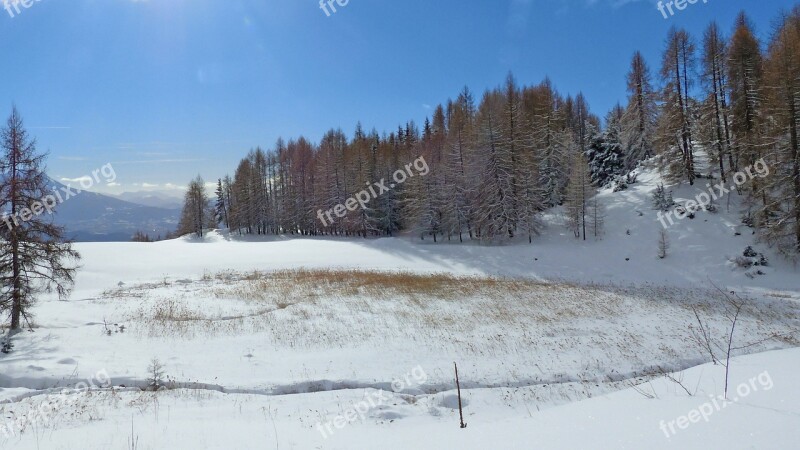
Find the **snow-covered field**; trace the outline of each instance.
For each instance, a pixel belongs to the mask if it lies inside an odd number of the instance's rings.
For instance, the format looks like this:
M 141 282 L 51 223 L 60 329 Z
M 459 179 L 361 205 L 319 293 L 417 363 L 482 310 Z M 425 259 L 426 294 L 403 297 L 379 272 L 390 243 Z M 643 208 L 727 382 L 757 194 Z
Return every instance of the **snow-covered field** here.
M 43 299 L 35 309 L 35 329 L 15 337 L 15 351 L 0 360 L 0 448 L 96 449 L 253 448 L 309 449 L 410 448 L 792 448 L 800 437 L 800 392 L 794 382 L 800 366 L 800 275 L 797 268 L 754 242 L 751 230 L 740 224 L 736 194 L 715 213 L 701 212 L 668 228 L 672 247 L 666 260 L 655 257 L 660 226 L 649 201 L 658 176 L 646 171 L 629 191 L 601 193 L 608 207 L 604 239 L 578 242 L 558 224 L 557 210 L 546 217 L 548 228 L 535 242 L 493 246 L 423 242 L 411 236 L 373 240 L 329 238 L 240 238 L 222 232 L 158 243 L 102 243 L 77 245 L 84 264 L 69 302 Z M 698 341 L 698 314 L 715 342 L 724 348 L 731 312 L 726 296 L 746 302 L 735 330 L 729 406 L 719 407 L 725 373 Z M 750 245 L 771 260 L 758 276 L 729 262 Z M 155 393 L 142 391 L 152 359 L 162 362 L 168 389 Z M 467 428 L 460 429 L 452 363 L 458 362 Z M 88 380 L 103 388 L 61 395 L 59 389 Z M 692 198 L 701 187 L 676 190 L 675 199 Z M 16 436 L 4 437 L 3 426 L 14 429 Z M 44 401 L 55 406 L 37 414 Z
M 794 349 L 736 358 L 730 384 L 744 394 L 732 393 L 727 403 L 719 398 L 725 374 L 719 366 L 703 365 L 675 375 L 689 389 L 690 395 L 679 385 L 663 377 L 613 393 L 548 409 L 554 391 L 567 391 L 563 386 L 545 386 L 463 390 L 467 429 L 459 429 L 457 405 L 452 391 L 424 395 L 380 394 L 369 388 L 291 395 L 228 394 L 206 390 L 172 390 L 159 393 L 115 390 L 77 395 L 69 409 L 62 409 L 44 425 L 28 430 L 22 439 L 6 439 L 2 445 L 13 448 L 84 449 L 128 449 L 130 440 L 138 440 L 138 448 L 169 449 L 225 448 L 350 449 L 401 449 L 416 448 L 445 449 L 582 449 L 690 449 L 699 448 L 768 449 L 792 449 L 800 438 L 800 391 L 796 387 L 796 374 L 800 368 L 800 351 Z M 372 398 L 389 397 L 341 428 L 325 426 Z M 41 397 L 28 399 L 5 408 L 24 412 L 40 403 Z M 590 389 L 585 384 L 574 389 Z

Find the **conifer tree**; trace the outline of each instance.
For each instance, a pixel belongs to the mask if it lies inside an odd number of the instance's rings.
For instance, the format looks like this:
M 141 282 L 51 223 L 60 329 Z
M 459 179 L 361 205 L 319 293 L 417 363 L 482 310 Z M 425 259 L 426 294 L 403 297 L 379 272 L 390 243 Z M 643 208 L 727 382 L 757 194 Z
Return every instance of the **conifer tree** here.
M 726 157 L 730 163 L 729 170 L 734 170 L 732 153 L 731 148 L 729 114 L 727 106 L 728 89 L 727 80 L 727 45 L 716 23 L 712 23 L 707 29 L 704 35 L 702 65 L 702 82 L 708 97 L 704 105 L 704 118 L 703 123 L 707 123 L 711 129 L 706 140 L 708 149 L 714 149 L 711 155 L 716 157 L 722 181 L 727 182 L 726 172 L 724 165 Z
M 31 308 L 38 293 L 56 291 L 62 299 L 70 292 L 80 256 L 72 247 L 72 242 L 66 239 L 64 227 L 55 226 L 49 213 L 57 204 L 56 198 L 48 187 L 49 179 L 44 172 L 45 154 L 37 153 L 35 140 L 29 137 L 19 112 L 14 106 L 5 126 L 0 131 L 0 210 L 6 214 L 0 227 L 0 313 L 8 313 L 10 317 L 10 328 L 13 334 L 20 330 L 23 320 L 30 326 Z
M 642 54 L 637 51 L 633 57 L 630 70 L 627 77 L 628 103 L 620 124 L 621 130 L 621 137 L 626 156 L 625 161 L 625 168 L 630 171 L 641 161 L 650 157 L 654 156 L 654 136 L 658 111 L 656 103 L 656 93 L 653 87 L 649 68 Z
M 588 204 L 589 218 L 588 228 L 593 236 L 595 240 L 600 240 L 605 230 L 605 205 L 596 191 L 589 200 Z
M 797 258 L 800 253 L 800 76 L 800 7 L 796 7 L 791 13 L 783 16 L 769 46 L 765 72 L 768 109 L 771 119 L 770 132 L 771 136 L 765 160 L 771 173 L 762 185 L 772 193 L 757 214 L 757 222 L 764 230 L 765 239 L 788 257 Z
M 625 172 L 625 159 L 620 138 L 619 114 L 620 110 L 615 108 L 610 113 L 606 119 L 606 130 L 601 133 L 594 132 L 590 138 L 590 143 L 586 151 L 586 155 L 591 175 L 591 181 L 595 186 L 602 187 L 609 183 Z
M 218 179 L 216 191 L 215 218 L 218 223 L 222 223 L 226 227 L 228 227 L 228 217 L 227 208 L 228 202 L 226 199 L 226 195 L 222 179 Z
M 573 156 L 569 181 L 568 192 L 565 204 L 565 212 L 567 221 L 567 225 L 573 232 L 576 238 L 587 239 L 587 220 L 590 216 L 589 203 L 592 193 L 590 178 L 588 171 L 588 164 L 585 154 L 576 150 Z
M 502 142 L 502 121 L 504 101 L 502 93 L 495 91 L 487 91 L 484 96 L 478 111 L 476 138 L 477 151 L 481 159 L 478 165 L 484 169 L 480 174 L 479 197 L 476 209 L 478 226 L 481 239 L 490 240 L 506 237 L 510 238 L 514 237 L 514 216 L 512 182 L 513 166 L 509 147 Z
M 208 197 L 203 179 L 199 176 L 189 183 L 187 191 L 184 197 L 184 204 L 179 225 L 179 234 L 183 235 L 193 233 L 199 237 L 203 237 L 203 231 L 206 227 L 213 226 L 214 222 L 214 214 L 210 207 Z
M 661 74 L 664 85 L 662 92 L 663 107 L 658 126 L 658 141 L 661 148 L 663 167 L 668 177 L 676 181 L 684 176 L 692 186 L 695 180 L 694 145 L 692 132 L 693 128 L 693 104 L 690 95 L 690 90 L 693 83 L 691 75 L 694 67 L 695 46 L 686 30 L 672 28 L 669 33 L 662 63 Z
M 455 102 L 451 102 L 448 107 L 447 122 L 447 135 L 445 153 L 445 171 L 451 187 L 443 186 L 445 190 L 444 199 L 444 213 L 446 226 L 449 233 L 458 234 L 460 241 L 463 241 L 463 232 L 467 232 L 471 238 L 473 237 L 475 202 L 477 192 L 475 184 L 469 181 L 474 181 L 475 166 L 471 164 L 474 160 L 474 129 L 475 109 L 473 97 L 469 89 L 465 87 L 460 94 Z
M 749 20 L 744 13 L 740 13 L 737 19 L 728 54 L 729 62 L 728 66 L 730 87 L 732 121 L 731 125 L 733 152 L 737 168 L 751 166 L 762 157 L 761 146 L 763 138 L 760 131 L 761 111 L 763 100 L 763 58 L 760 48 L 760 44 L 756 38 Z M 754 179 L 748 184 L 750 199 L 754 201 L 760 196 L 762 204 L 766 204 L 766 194 L 758 180 Z

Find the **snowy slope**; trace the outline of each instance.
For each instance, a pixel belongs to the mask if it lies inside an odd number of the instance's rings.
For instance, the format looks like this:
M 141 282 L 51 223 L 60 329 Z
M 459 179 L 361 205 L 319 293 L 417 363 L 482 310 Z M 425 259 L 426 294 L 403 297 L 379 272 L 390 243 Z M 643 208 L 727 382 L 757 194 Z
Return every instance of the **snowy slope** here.
M 709 285 L 709 280 L 732 289 L 753 288 L 800 291 L 800 268 L 784 260 L 771 249 L 755 242 L 753 230 L 741 224 L 741 198 L 734 192 L 718 203 L 718 213 L 698 212 L 695 219 L 678 221 L 667 229 L 671 244 L 669 255 L 665 260 L 657 259 L 657 240 L 662 226 L 652 205 L 651 195 L 662 179 L 655 170 L 643 170 L 636 184 L 621 192 L 601 191 L 600 198 L 606 206 L 605 232 L 601 239 L 577 240 L 563 225 L 556 209 L 545 217 L 546 227 L 532 245 L 523 243 L 492 247 L 476 244 L 433 244 L 430 239 L 423 241 L 411 236 L 368 240 L 338 238 L 242 237 L 215 231 L 201 240 L 187 238 L 145 245 L 133 243 L 84 243 L 76 246 L 84 256 L 84 268 L 78 276 L 75 298 L 90 297 L 122 281 L 128 283 L 157 281 L 167 276 L 197 278 L 203 274 L 228 269 L 240 271 L 257 270 L 265 271 L 289 268 L 355 268 L 373 270 L 402 270 L 422 273 L 439 272 L 533 278 L 607 284 L 646 283 L 681 286 Z M 750 279 L 743 270 L 732 267 L 730 259 L 740 255 L 748 245 L 768 256 L 772 266 L 762 269 L 768 274 Z M 681 186 L 673 188 L 675 200 L 690 199 L 708 188 L 700 181 L 695 187 Z
M 336 238 L 240 237 L 216 230 L 202 239 L 187 238 L 155 243 L 77 243 L 83 258 L 74 293 L 66 303 L 46 298 L 35 308 L 36 331 L 16 336 L 16 351 L 0 360 L 0 428 L 36 407 L 62 386 L 72 386 L 103 371 L 116 389 L 77 394 L 72 405 L 58 409 L 47 422 L 28 425 L 22 435 L 0 443 L 22 448 L 126 448 L 128 438 L 139 437 L 139 448 L 638 448 L 707 448 L 707 438 L 726 448 L 786 448 L 800 428 L 797 393 L 790 381 L 800 362 L 796 332 L 800 327 L 800 277 L 797 269 L 760 244 L 739 219 L 740 200 L 735 193 L 718 204 L 718 213 L 701 212 L 668 228 L 672 248 L 666 260 L 655 257 L 660 226 L 649 197 L 661 178 L 646 169 L 626 192 L 600 192 L 607 209 L 606 232 L 601 240 L 576 241 L 554 210 L 545 219 L 547 226 L 531 246 L 525 242 L 495 246 L 422 242 L 412 236 L 365 240 Z M 667 439 L 659 424 L 687 413 L 721 391 L 722 375 L 691 337 L 695 306 L 718 339 L 729 326 L 724 300 L 712 289 L 711 282 L 747 297 L 748 309 L 737 326 L 736 343 L 759 342 L 738 351 L 732 374 L 736 385 L 768 370 L 775 388 L 758 392 Z M 291 278 L 282 283 L 272 271 L 299 268 L 454 274 L 456 288 L 419 294 L 384 288 L 372 290 Z M 425 379 L 380 403 L 326 439 L 317 428 L 416 369 L 425 370 Z M 729 262 L 749 245 L 768 256 L 771 265 L 752 278 Z M 174 389 L 154 395 L 130 387 L 145 385 L 150 359 L 159 358 Z M 452 382 L 452 361 L 459 361 L 466 400 L 467 430 L 458 430 Z M 692 198 L 705 186 L 673 188 L 676 200 Z M 106 336 L 103 322 L 124 324 L 127 331 Z M 657 373 L 672 372 L 695 396 Z M 508 277 L 498 283 L 484 278 L 488 276 Z M 763 339 L 781 333 L 782 339 Z

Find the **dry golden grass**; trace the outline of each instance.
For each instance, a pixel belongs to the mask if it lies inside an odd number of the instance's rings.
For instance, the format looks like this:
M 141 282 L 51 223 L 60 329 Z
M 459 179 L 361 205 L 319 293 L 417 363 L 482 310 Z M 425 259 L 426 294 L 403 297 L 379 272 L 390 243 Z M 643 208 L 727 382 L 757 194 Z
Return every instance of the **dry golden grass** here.
M 481 277 L 457 276 L 443 273 L 422 275 L 408 272 L 387 272 L 356 270 L 318 270 L 298 269 L 259 274 L 249 274 L 246 279 L 250 281 L 259 281 L 273 284 L 293 286 L 304 291 L 321 288 L 334 289 L 341 295 L 386 294 L 429 296 L 447 299 L 455 299 L 478 292 L 504 291 L 509 294 L 532 287 L 545 288 L 551 285 L 531 281 Z
M 342 324 L 359 316 L 364 321 L 385 321 L 390 328 L 410 328 L 422 327 L 446 329 L 452 327 L 473 326 L 487 322 L 516 325 L 522 320 L 547 321 L 551 318 L 540 312 L 556 306 L 530 307 L 537 299 L 555 299 L 567 287 L 524 280 L 399 272 L 384 272 L 360 270 L 315 270 L 299 269 L 273 272 L 223 273 L 203 276 L 201 280 L 190 283 L 178 282 L 179 290 L 159 299 L 152 294 L 172 285 L 166 282 L 125 288 L 107 293 L 107 297 L 119 300 L 143 298 L 142 304 L 127 317 L 133 323 L 139 323 L 145 333 L 151 336 L 166 335 L 192 337 L 198 332 L 212 335 L 222 333 L 245 333 L 289 328 L 298 333 L 308 332 L 311 328 L 303 322 L 316 319 Z M 445 308 L 445 303 L 470 302 L 465 308 Z M 573 313 L 562 311 L 559 318 L 568 317 Z M 279 340 L 285 337 L 277 334 Z
M 193 311 L 184 304 L 179 302 L 174 299 L 166 299 L 166 300 L 155 303 L 153 309 L 150 311 L 151 317 L 154 321 L 161 323 L 176 322 L 185 322 L 203 320 L 204 318 L 195 311 Z
M 584 286 L 498 278 L 353 270 L 313 270 L 301 269 L 274 272 L 220 273 L 192 282 L 182 281 L 171 287 L 162 285 L 126 289 L 124 293 L 142 304 L 130 317 L 133 329 L 146 335 L 190 338 L 197 336 L 265 334 L 265 339 L 277 348 L 332 348 L 353 344 L 380 346 L 406 341 L 433 348 L 447 347 L 477 354 L 512 354 L 530 352 L 556 345 L 605 347 L 610 336 L 627 343 L 665 340 L 675 346 L 684 344 L 688 326 L 694 322 L 693 307 L 720 329 L 726 325 L 726 304 L 714 290 L 655 287 Z M 790 302 L 773 300 L 748 309 L 741 317 L 742 330 L 759 336 L 771 334 L 775 325 L 781 328 L 798 323 L 798 307 Z M 625 344 L 614 351 L 625 352 Z M 662 352 L 676 350 L 667 345 Z M 630 358 L 637 358 L 635 347 Z

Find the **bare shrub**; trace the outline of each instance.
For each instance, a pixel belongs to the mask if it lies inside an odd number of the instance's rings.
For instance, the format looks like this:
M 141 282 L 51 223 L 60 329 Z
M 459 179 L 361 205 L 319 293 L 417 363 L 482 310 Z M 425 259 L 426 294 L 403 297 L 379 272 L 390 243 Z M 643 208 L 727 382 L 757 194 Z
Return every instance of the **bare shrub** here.
M 157 358 L 153 358 L 150 363 L 148 367 L 148 377 L 146 380 L 147 384 L 145 388 L 147 390 L 156 391 L 160 390 L 166 386 L 164 382 L 164 367 L 161 363 Z

